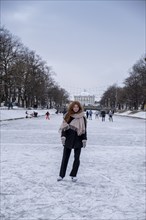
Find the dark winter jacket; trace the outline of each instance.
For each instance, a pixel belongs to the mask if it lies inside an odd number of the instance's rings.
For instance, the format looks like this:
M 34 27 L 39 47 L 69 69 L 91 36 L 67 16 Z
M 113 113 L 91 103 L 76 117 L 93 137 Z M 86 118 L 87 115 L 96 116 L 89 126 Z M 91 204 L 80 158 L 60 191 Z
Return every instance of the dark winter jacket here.
M 72 149 L 73 148 L 81 148 L 83 147 L 82 140 L 87 140 L 87 133 L 86 129 L 87 125 L 86 119 L 84 116 L 85 128 L 85 133 L 80 136 L 78 136 L 77 132 L 74 130 L 69 128 L 68 130 L 62 131 L 61 136 L 62 138 L 63 136 L 66 137 L 65 143 L 64 147 Z M 70 117 L 70 119 L 68 123 L 69 125 L 70 123 L 70 122 L 75 118 Z
M 101 111 L 101 116 L 104 117 L 105 117 L 106 113 L 105 111 Z

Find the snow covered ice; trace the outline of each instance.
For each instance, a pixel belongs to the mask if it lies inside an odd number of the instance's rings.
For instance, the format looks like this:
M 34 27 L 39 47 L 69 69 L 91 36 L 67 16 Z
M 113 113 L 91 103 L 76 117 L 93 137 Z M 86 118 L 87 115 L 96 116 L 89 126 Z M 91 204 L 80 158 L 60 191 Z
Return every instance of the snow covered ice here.
M 114 116 L 114 122 L 109 122 L 107 116 L 105 123 L 98 119 L 88 120 L 88 138 L 87 147 L 81 151 L 81 162 L 78 174 L 78 180 L 75 184 L 70 180 L 69 173 L 71 169 L 73 158 L 73 152 L 72 152 L 65 179 L 61 182 L 57 182 L 62 156 L 63 148 L 61 145 L 60 136 L 58 130 L 62 120 L 62 114 L 51 116 L 51 120 L 45 120 L 45 116 L 37 118 L 6 121 L 1 122 L 1 220 L 91 220 L 145 220 L 145 166 L 145 120 L 118 116 Z

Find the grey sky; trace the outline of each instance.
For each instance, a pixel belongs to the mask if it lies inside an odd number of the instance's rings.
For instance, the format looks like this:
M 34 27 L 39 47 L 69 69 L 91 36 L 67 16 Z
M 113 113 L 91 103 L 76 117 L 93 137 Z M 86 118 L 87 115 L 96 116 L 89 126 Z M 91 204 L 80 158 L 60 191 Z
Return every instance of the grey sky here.
M 86 89 L 100 94 L 106 87 L 114 83 L 118 83 L 120 85 L 128 75 L 128 71 L 132 66 L 145 52 L 145 1 L 73 1 L 21 1 L 1 1 L 1 23 L 14 34 L 21 38 L 22 42 L 31 49 L 36 51 L 53 69 L 57 74 L 54 79 L 62 86 L 71 91 L 71 89 L 81 90 Z

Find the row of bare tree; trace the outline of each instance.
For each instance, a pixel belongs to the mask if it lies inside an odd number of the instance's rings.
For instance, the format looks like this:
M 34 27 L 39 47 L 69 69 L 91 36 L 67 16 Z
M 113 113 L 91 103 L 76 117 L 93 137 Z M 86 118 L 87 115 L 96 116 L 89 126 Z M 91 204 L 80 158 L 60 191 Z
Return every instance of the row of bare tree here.
M 52 107 L 52 105 L 61 106 L 67 102 L 68 102 L 69 95 L 66 90 L 62 88 L 57 84 L 53 78 L 53 72 L 43 59 L 33 51 L 24 46 L 18 38 L 10 33 L 5 27 L 0 29 L 0 49 L 1 53 L 0 54 L 0 106 L 2 102 L 8 105 L 15 102 L 18 106 L 27 107 L 33 107 L 34 105 L 39 106 L 47 106 Z
M 124 109 L 136 110 L 140 109 L 144 109 L 146 105 L 146 58 L 142 57 L 134 64 L 132 68 L 129 72 L 129 76 L 124 80 L 124 85 L 123 87 L 119 87 L 115 84 L 107 88 L 107 89 L 102 96 L 102 97 L 100 102 L 102 107 L 108 108 L 119 109 L 119 110 Z

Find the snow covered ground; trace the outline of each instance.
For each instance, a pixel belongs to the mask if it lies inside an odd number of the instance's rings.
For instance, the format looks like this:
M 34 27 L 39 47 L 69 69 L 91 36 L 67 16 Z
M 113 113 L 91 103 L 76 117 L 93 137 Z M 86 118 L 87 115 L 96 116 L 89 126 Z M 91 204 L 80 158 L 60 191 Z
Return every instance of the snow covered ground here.
M 67 171 L 66 178 L 61 182 L 56 181 L 59 172 L 63 149 L 58 131 L 62 118 L 62 114 L 51 114 L 51 120 L 45 120 L 45 117 L 8 121 L 1 121 L 1 216 L 1 220 L 91 220 L 145 220 L 145 168 L 146 164 L 145 157 L 145 120 L 114 116 L 114 122 L 109 122 L 107 118 L 105 122 L 101 122 L 101 119 L 88 120 L 88 143 L 86 148 L 82 149 L 81 158 L 81 162 L 78 174 L 78 181 L 75 183 L 71 182 L 69 175 L 71 169 L 73 158 L 73 152 L 72 152 Z

